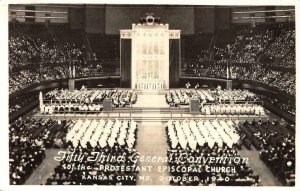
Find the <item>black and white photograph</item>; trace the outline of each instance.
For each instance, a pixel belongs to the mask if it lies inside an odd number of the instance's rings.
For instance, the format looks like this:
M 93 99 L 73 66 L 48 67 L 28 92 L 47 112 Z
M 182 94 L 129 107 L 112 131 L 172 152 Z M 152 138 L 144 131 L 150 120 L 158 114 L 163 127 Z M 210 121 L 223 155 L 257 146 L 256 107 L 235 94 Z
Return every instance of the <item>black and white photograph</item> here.
M 251 187 L 278 187 L 295 188 L 296 176 L 296 22 L 296 6 L 288 4 L 260 5 L 251 4 L 247 5 L 163 4 L 145 4 L 73 3 L 42 3 L 18 4 L 14 3 L 7 6 L 7 41 L 1 45 L 7 47 L 8 88 L 1 92 L 8 95 L 8 124 L 1 125 L 9 142 L 1 147 L 7 147 L 8 154 L 6 175 L 10 185 L 69 186 L 83 186 L 87 185 L 102 186 L 163 186 L 218 187 L 228 186 Z

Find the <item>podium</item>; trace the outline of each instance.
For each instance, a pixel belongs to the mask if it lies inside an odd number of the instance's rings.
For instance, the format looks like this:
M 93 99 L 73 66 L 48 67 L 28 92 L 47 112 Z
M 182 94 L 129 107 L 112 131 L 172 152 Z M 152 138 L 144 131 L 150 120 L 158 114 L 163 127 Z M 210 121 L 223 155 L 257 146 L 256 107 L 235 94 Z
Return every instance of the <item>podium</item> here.
M 112 111 L 112 99 L 109 99 L 107 98 L 103 100 L 103 111 L 109 112 L 107 111 Z
M 197 114 L 201 113 L 199 111 L 200 107 L 199 109 L 200 103 L 199 99 L 190 99 L 189 105 L 190 113 L 193 114 Z

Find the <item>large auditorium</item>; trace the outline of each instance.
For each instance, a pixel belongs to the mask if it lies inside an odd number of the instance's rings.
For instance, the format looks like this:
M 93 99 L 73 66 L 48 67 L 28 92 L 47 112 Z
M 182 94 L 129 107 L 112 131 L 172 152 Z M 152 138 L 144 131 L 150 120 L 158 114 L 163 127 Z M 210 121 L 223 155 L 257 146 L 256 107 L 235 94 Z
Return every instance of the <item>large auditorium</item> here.
M 9 122 L 8 129 L 8 177 L 10 185 L 125 185 L 212 186 L 249 186 L 253 187 L 272 186 L 294 187 L 296 178 L 295 133 L 296 95 L 295 6 L 194 5 L 114 4 L 9 4 L 8 9 L 8 44 Z

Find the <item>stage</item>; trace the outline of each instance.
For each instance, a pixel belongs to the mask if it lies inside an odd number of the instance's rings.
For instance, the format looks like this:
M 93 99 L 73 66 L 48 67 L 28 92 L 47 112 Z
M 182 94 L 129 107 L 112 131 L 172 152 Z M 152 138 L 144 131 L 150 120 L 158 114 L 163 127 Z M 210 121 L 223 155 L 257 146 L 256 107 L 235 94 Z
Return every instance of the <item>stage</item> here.
M 171 107 L 166 101 L 165 96 L 166 90 L 160 90 L 158 91 L 136 91 L 138 97 L 136 103 L 130 106 L 126 107 L 113 107 L 112 111 L 106 112 L 89 112 L 65 113 L 43 114 L 38 112 L 33 115 L 34 118 L 42 118 L 65 119 L 78 119 L 82 118 L 93 119 L 101 119 L 99 118 L 107 119 L 111 118 L 128 119 L 132 119 L 139 122 L 149 121 L 160 122 L 166 122 L 170 119 L 178 120 L 187 119 L 235 119 L 243 120 L 256 119 L 266 120 L 270 117 L 267 115 L 271 112 L 266 111 L 266 114 L 261 116 L 255 115 L 228 115 L 224 114 L 220 115 L 214 115 L 192 114 L 190 113 L 188 105 L 182 105 L 179 107 Z

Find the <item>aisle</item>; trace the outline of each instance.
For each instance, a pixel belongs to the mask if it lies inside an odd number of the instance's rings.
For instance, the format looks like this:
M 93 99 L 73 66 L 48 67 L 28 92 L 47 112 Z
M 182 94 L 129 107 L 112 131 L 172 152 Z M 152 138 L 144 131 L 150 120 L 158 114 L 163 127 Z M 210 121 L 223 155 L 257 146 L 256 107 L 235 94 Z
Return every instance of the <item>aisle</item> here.
M 167 144 L 165 134 L 165 128 L 161 122 L 142 122 L 139 126 L 138 133 L 138 137 L 136 149 L 138 150 L 141 156 L 147 156 L 166 157 L 167 148 Z M 152 162 L 142 162 L 139 166 L 152 166 L 151 172 L 147 171 L 138 173 L 140 177 L 144 177 L 149 176 L 150 180 L 137 179 L 137 185 L 169 185 L 169 182 L 165 178 L 161 181 L 159 177 L 165 177 L 169 175 L 168 172 L 158 172 L 158 166 L 166 166 L 169 164 L 160 162 L 156 163 Z
M 165 95 L 160 93 L 153 92 L 149 93 L 150 92 L 143 92 L 145 93 L 138 94 L 138 98 L 136 103 L 131 106 L 134 107 L 142 107 L 159 108 L 169 108 L 169 106 L 166 101 Z
M 254 172 L 258 174 L 260 178 L 263 185 L 264 186 L 282 186 L 282 185 L 278 179 L 274 176 L 270 170 L 262 161 L 259 157 L 259 151 L 252 147 L 254 149 L 248 150 L 244 147 L 243 148 L 243 149 L 238 151 L 239 154 L 243 157 L 247 157 L 249 158 L 249 162 Z
M 147 117 L 153 116 L 158 117 L 163 114 L 160 112 L 161 108 L 169 108 L 169 106 L 166 102 L 164 94 L 160 92 L 139 92 L 137 102 L 132 107 L 142 108 L 140 115 L 141 115 L 142 121 L 138 126 L 137 143 L 136 149 L 140 154 L 140 156 L 148 157 L 166 157 L 167 147 L 167 143 L 165 135 L 165 129 L 163 124 L 161 120 L 151 121 L 147 120 Z M 160 177 L 165 177 L 169 176 L 168 172 L 159 172 L 158 167 L 168 166 L 168 164 L 161 161 L 157 162 L 150 162 L 144 161 L 138 164 L 140 167 L 145 166 L 151 166 L 151 170 L 142 171 L 138 174 L 137 185 L 169 185 L 169 183 L 166 179 L 160 180 Z M 147 108 L 155 108 L 150 111 L 146 112 Z M 148 181 L 146 177 L 150 177 Z
M 27 180 L 26 179 L 25 185 L 38 185 L 45 184 L 51 173 L 54 174 L 54 168 L 59 165 L 59 162 L 54 160 L 54 157 L 56 157 L 59 150 L 60 151 L 65 149 L 56 149 L 50 148 L 52 149 L 46 149 L 45 153 L 46 155 L 45 159 L 43 161 L 33 172 Z

